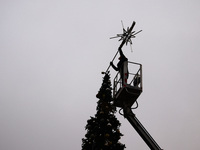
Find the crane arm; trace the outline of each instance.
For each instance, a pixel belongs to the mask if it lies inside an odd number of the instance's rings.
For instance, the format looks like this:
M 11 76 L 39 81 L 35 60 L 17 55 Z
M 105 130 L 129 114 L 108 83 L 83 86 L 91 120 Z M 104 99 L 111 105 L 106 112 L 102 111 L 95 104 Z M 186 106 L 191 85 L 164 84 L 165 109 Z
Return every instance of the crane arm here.
M 152 150 L 162 150 L 156 142 L 151 136 L 148 132 L 136 117 L 134 113 L 132 112 L 131 108 L 127 107 L 124 107 L 123 110 L 124 111 L 124 115 L 130 123 L 138 133 L 144 141 L 149 147 Z

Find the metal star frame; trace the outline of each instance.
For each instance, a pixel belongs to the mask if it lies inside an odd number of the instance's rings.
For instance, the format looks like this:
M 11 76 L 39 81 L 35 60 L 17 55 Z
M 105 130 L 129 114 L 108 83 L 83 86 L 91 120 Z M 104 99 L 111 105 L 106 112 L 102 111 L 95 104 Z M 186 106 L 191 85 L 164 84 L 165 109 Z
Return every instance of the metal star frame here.
M 109 38 L 111 39 L 116 38 L 121 38 L 117 41 L 121 41 L 125 40 L 126 46 L 129 42 L 131 47 L 132 43 L 132 42 L 131 38 L 135 38 L 135 35 L 141 32 L 143 30 L 141 30 L 137 32 L 133 31 L 134 32 L 130 31 L 132 32 L 129 31 L 130 29 L 128 26 L 126 31 L 125 27 L 124 29 L 123 22 L 121 21 L 123 29 L 123 33 L 122 34 L 118 34 L 114 37 Z M 131 48 L 132 50 L 132 47 Z

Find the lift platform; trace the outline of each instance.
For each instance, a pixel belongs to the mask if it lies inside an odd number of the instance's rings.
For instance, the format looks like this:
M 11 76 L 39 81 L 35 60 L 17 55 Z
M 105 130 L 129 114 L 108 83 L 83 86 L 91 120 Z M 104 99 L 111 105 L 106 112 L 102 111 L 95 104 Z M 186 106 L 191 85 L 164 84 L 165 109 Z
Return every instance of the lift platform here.
M 127 67 L 126 69 L 122 75 L 124 79 L 121 79 L 119 71 L 117 74 L 114 79 L 113 88 L 113 97 L 114 101 L 113 104 L 114 106 L 122 108 L 124 112 L 124 116 L 138 133 L 151 150 L 162 150 L 156 142 L 147 131 L 142 124 L 141 124 L 132 111 L 132 106 L 136 101 L 142 92 L 143 91 L 142 78 L 142 65 L 138 63 L 132 62 L 128 62 L 129 67 L 129 73 L 127 73 Z M 133 27 L 135 26 L 135 22 L 134 21 L 129 29 L 128 27 L 126 31 L 123 27 L 123 34 L 117 34 L 117 36 L 111 38 L 115 38 L 119 37 L 122 38 L 118 41 L 122 40 L 122 42 L 119 47 L 120 50 L 126 42 L 126 44 L 128 43 L 132 44 L 131 38 L 135 37 L 135 33 L 136 34 L 142 31 L 136 32 L 137 33 L 132 32 Z M 128 66 L 126 61 L 126 65 L 124 61 L 124 68 Z M 114 60 L 118 52 L 118 50 L 112 61 Z M 108 72 L 110 65 L 109 66 L 106 72 Z M 122 81 L 120 80 L 123 80 L 123 84 L 122 86 Z
M 129 77 L 126 83 L 123 86 L 122 84 L 119 73 L 118 72 L 114 79 L 113 90 L 113 95 L 114 101 L 113 105 L 114 105 L 123 109 L 124 115 L 133 127 L 148 146 L 151 150 L 162 150 L 160 147 L 136 117 L 134 113 L 132 112 L 131 107 L 136 101 L 142 92 L 143 87 L 142 84 L 142 65 L 138 63 L 132 62 L 128 62 L 129 68 Z
M 126 85 L 122 85 L 120 77 L 120 75 L 118 72 L 114 79 L 113 88 L 113 92 L 114 104 L 115 106 L 123 108 L 124 106 L 125 105 L 131 107 L 135 102 L 142 92 L 142 65 L 138 63 L 132 62 L 128 62 L 129 67 L 130 65 L 131 71 L 129 68 L 129 77 L 127 81 Z

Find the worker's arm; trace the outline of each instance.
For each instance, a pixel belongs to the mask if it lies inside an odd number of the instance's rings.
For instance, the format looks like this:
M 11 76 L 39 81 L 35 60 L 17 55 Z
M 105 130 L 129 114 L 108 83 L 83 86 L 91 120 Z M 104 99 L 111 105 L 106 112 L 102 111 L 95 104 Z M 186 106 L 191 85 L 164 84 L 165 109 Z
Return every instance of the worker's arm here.
M 118 67 L 117 67 L 112 63 L 114 62 L 110 62 L 110 64 L 113 68 L 114 70 L 119 71 Z
M 123 60 L 127 59 L 123 53 L 121 48 L 119 46 L 118 50 L 120 54 L 120 56 L 122 59 Z

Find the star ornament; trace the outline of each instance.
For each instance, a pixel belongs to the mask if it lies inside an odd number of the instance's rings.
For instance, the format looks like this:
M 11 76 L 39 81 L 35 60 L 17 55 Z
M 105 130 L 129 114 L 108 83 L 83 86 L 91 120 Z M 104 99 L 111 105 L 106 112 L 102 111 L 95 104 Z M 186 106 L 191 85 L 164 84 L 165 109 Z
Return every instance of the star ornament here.
M 118 34 L 114 37 L 112 37 L 109 39 L 120 38 L 118 41 L 122 41 L 125 40 L 127 46 L 128 43 L 132 44 L 132 42 L 131 38 L 135 38 L 135 35 L 142 31 L 143 30 L 141 30 L 137 32 L 133 31 L 134 32 L 129 32 L 128 33 L 129 29 L 128 27 L 127 30 L 123 29 L 123 33 L 122 34 Z
M 123 29 L 123 33 L 122 34 L 118 34 L 114 37 L 109 38 L 111 39 L 116 38 L 121 38 L 117 41 L 125 41 L 126 45 L 127 45 L 129 42 L 131 46 L 132 44 L 132 40 L 130 39 L 135 38 L 135 35 L 142 31 L 143 30 L 141 30 L 137 32 L 133 31 L 133 33 L 129 27 L 128 26 L 127 31 L 124 27 L 122 22 Z

